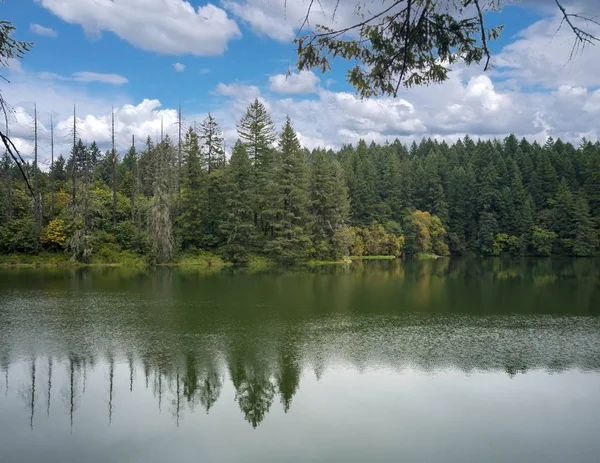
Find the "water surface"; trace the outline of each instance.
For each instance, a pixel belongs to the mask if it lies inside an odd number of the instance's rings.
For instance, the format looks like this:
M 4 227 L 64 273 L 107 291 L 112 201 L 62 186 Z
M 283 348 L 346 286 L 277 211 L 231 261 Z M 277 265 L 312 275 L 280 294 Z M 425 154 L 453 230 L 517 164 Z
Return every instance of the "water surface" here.
M 0 280 L 0 462 L 231 462 L 332 462 L 600 462 L 600 266 L 596 260 L 574 260 L 446 260 L 419 262 L 365 262 L 343 267 L 252 275 L 236 272 L 208 275 L 193 271 L 105 269 L 3 270 Z

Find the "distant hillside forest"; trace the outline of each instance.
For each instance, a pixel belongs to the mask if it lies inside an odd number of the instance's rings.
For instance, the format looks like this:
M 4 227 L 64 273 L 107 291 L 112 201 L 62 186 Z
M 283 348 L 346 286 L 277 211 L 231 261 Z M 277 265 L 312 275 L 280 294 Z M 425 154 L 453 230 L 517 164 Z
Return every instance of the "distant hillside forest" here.
M 286 264 L 307 260 L 338 260 L 346 256 L 437 254 L 523 255 L 546 256 L 552 255 L 591 256 L 599 253 L 600 203 L 600 144 L 582 140 L 579 147 L 550 138 L 543 146 L 511 135 L 503 140 L 475 141 L 468 137 L 451 144 L 425 139 L 408 147 L 398 141 L 382 145 L 361 141 L 355 146 L 344 146 L 340 151 L 302 149 L 289 118 L 278 134 L 266 109 L 258 99 L 249 105 L 238 125 L 239 138 L 228 160 L 224 153 L 222 131 L 210 115 L 200 126 L 183 131 L 180 142 L 166 136 L 156 144 L 149 138 L 120 156 L 113 148 L 103 154 L 95 142 L 88 146 L 76 139 L 68 158 L 57 156 L 48 172 L 39 171 L 34 160 L 28 167 L 33 196 L 17 167 L 5 153 L 0 168 L 0 254 L 64 252 L 85 263 L 96 255 L 109 259 L 124 251 L 140 255 L 155 263 L 167 263 L 177 255 L 205 250 L 218 253 L 227 261 L 242 264 L 253 254 L 261 254 Z

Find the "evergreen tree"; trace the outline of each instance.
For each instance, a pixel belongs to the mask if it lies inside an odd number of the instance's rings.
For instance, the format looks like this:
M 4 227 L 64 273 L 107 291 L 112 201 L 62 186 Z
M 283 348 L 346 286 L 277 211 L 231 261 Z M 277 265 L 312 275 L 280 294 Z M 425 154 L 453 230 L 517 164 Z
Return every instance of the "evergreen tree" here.
M 222 132 L 218 124 L 209 112 L 207 117 L 202 123 L 200 127 L 200 139 L 202 142 L 202 149 L 206 162 L 206 168 L 209 173 L 216 169 L 224 166 L 225 162 L 225 155 L 223 147 L 223 137 Z
M 225 239 L 223 247 L 223 254 L 229 260 L 235 263 L 245 263 L 248 259 L 248 252 L 252 250 L 256 240 L 256 230 L 254 224 L 254 208 L 253 199 L 251 194 L 253 186 L 254 176 L 253 167 L 245 145 L 239 139 L 233 149 L 231 158 L 224 174 L 224 183 L 225 211 L 220 227 Z
M 268 185 L 270 177 L 273 158 L 273 150 L 271 146 L 276 137 L 272 120 L 263 104 L 257 99 L 249 105 L 245 114 L 238 125 L 238 131 L 241 142 L 243 143 L 254 168 L 254 176 L 251 195 L 253 199 L 254 208 L 254 224 L 266 235 L 270 229 L 270 217 L 265 213 L 271 206 L 273 198 L 268 196 Z
M 576 256 L 594 256 L 597 252 L 600 244 L 598 230 L 594 228 L 594 225 L 589 212 L 589 205 L 583 194 L 579 192 L 574 201 L 574 220 L 573 241 L 572 254 Z
M 308 234 L 310 197 L 309 192 L 309 180 L 307 163 L 296 134 L 288 117 L 280 135 L 279 148 L 273 167 L 273 196 L 276 200 L 272 223 L 273 231 L 273 237 L 267 245 L 265 249 L 281 262 L 289 264 L 303 259 L 307 257 L 311 242 Z
M 348 188 L 353 211 L 352 218 L 353 223 L 357 225 L 369 225 L 373 220 L 378 209 L 377 181 L 376 170 L 368 149 L 364 140 L 360 140 L 356 148 L 349 158 L 349 165 L 350 169 L 347 179 Z
M 203 242 L 203 217 L 206 207 L 206 174 L 202 168 L 203 158 L 200 148 L 198 134 L 190 127 L 185 136 L 185 140 L 183 146 L 183 153 L 185 164 L 185 169 L 183 175 L 183 187 L 181 193 L 181 213 L 178 218 L 178 227 L 182 244 L 184 250 L 192 246 L 199 248 Z
M 317 257 L 324 258 L 337 258 L 347 255 L 348 251 L 347 247 L 348 243 L 344 239 L 343 229 L 348 219 L 350 206 L 348 194 L 341 167 L 338 162 L 323 150 L 317 150 L 311 168 L 311 181 L 310 185 L 311 199 L 311 212 L 314 218 L 313 243 Z

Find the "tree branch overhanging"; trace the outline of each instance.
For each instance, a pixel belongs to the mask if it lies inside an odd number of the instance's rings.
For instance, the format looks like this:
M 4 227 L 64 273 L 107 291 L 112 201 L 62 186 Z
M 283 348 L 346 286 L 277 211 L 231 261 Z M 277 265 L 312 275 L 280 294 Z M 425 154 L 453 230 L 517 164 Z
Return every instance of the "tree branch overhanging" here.
M 397 95 L 401 82 L 407 87 L 441 82 L 447 79 L 450 65 L 458 61 L 468 65 L 483 62 L 485 72 L 492 67 L 489 43 L 499 37 L 503 26 L 486 27 L 484 15 L 486 9 L 499 10 L 502 6 L 498 0 L 455 0 L 454 4 L 439 0 L 395 0 L 386 4 L 382 1 L 382 11 L 360 16 L 360 21 L 338 28 L 320 25 L 308 29 L 310 15 L 315 1 L 311 1 L 296 37 L 299 71 L 318 67 L 323 72 L 330 71 L 330 58 L 340 57 L 359 63 L 348 72 L 348 79 L 362 98 L 378 95 Z M 562 23 L 568 24 L 575 36 L 575 44 L 571 59 L 581 46 L 597 43 L 599 39 L 591 32 L 578 25 L 576 20 L 584 21 L 589 25 L 600 25 L 596 19 L 582 14 L 567 12 L 559 0 L 554 0 L 563 15 Z M 337 0 L 333 4 L 334 17 L 341 2 Z M 360 4 L 365 0 L 360 0 L 357 9 L 361 11 Z

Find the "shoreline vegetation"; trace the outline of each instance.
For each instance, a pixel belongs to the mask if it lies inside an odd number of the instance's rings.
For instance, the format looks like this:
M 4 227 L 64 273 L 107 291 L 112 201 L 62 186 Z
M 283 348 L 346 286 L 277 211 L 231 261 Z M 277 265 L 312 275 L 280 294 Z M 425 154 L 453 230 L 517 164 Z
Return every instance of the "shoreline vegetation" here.
M 195 254 L 184 254 L 176 256 L 169 262 L 160 264 L 148 261 L 145 257 L 131 252 L 123 251 L 109 260 L 103 260 L 97 257 L 86 263 L 73 259 L 68 253 L 44 252 L 36 255 L 32 254 L 17 253 L 6 255 L 0 255 L 0 269 L 35 268 L 73 268 L 96 267 L 135 267 L 142 268 L 162 267 L 183 268 L 218 271 L 229 268 L 246 269 L 253 271 L 276 268 L 288 268 L 316 267 L 334 265 L 349 265 L 358 261 L 379 261 L 406 260 L 402 257 L 390 255 L 360 256 L 350 256 L 336 260 L 309 260 L 297 262 L 292 265 L 282 265 L 275 260 L 261 255 L 251 255 L 246 263 L 242 266 L 225 261 L 219 254 L 211 252 L 203 252 Z M 441 256 L 429 253 L 420 253 L 409 258 L 415 260 L 425 260 L 446 258 L 451 256 Z
M 333 150 L 303 148 L 289 117 L 278 133 L 266 107 L 257 99 L 249 105 L 238 125 L 238 139 L 230 153 L 225 154 L 223 132 L 210 114 L 198 128 L 191 127 L 175 141 L 166 134 L 156 141 L 148 137 L 139 153 L 134 139 L 127 153 L 118 153 L 114 145 L 103 153 L 99 145 L 74 139 L 69 157 L 52 157 L 49 172 L 38 169 L 38 148 L 26 170 L 33 186 L 26 184 L 14 162 L 5 153 L 0 164 L 0 266 L 30 265 L 152 266 L 157 265 L 202 268 L 248 267 L 253 268 L 316 266 L 357 260 L 406 257 L 422 260 L 448 256 L 598 256 L 600 249 L 600 144 L 582 140 L 579 146 L 550 139 L 543 145 L 510 135 L 503 140 L 473 140 L 466 136 L 451 145 L 428 138 L 408 146 L 400 142 L 368 145 L 365 140 Z
M 123 251 L 115 258 L 108 260 L 103 260 L 99 258 L 95 258 L 86 263 L 73 259 L 68 253 L 44 252 L 37 255 L 20 253 L 5 255 L 0 255 L 0 269 L 23 268 L 39 268 L 58 267 L 69 268 L 92 267 L 154 267 L 195 268 L 201 270 L 213 270 L 217 271 L 228 268 L 256 270 L 285 267 L 273 259 L 259 255 L 251 255 L 246 263 L 242 267 L 226 261 L 216 253 L 208 252 L 203 252 L 196 254 L 184 254 L 174 257 L 170 262 L 159 264 L 150 262 L 141 255 Z M 351 256 L 335 260 L 310 260 L 297 262 L 286 267 L 293 268 L 325 266 L 330 265 L 349 265 L 356 261 L 389 260 L 403 259 L 401 257 L 385 255 L 377 256 Z M 435 259 L 443 257 L 431 254 L 413 256 L 417 259 Z

